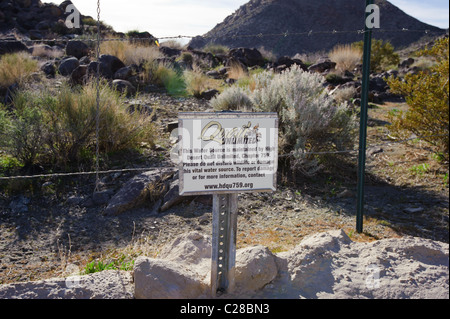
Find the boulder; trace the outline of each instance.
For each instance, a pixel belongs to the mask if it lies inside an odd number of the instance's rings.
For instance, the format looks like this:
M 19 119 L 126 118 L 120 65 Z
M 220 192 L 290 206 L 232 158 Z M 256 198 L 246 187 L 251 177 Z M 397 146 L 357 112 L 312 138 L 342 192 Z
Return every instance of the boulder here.
M 86 65 L 80 65 L 72 72 L 71 76 L 71 80 L 73 84 L 80 85 L 84 84 L 86 81 L 87 72 L 88 68 Z
M 135 262 L 134 267 L 135 299 L 194 299 L 204 294 L 208 289 L 208 285 L 198 279 L 198 274 L 183 264 L 170 261 L 143 257 L 138 257 Z
M 159 51 L 163 53 L 165 56 L 170 57 L 176 57 L 180 55 L 182 51 L 179 49 L 172 48 L 163 46 L 162 45 L 159 49 Z
M 60 74 L 64 76 L 68 76 L 71 75 L 74 70 L 79 67 L 79 62 L 77 58 L 75 57 L 70 57 L 61 61 L 61 62 L 58 69 Z
M 398 65 L 399 67 L 400 68 L 408 68 L 412 66 L 414 64 L 415 60 L 412 58 L 408 58 L 404 60 Z
M 33 282 L 28 282 L 5 285 L 0 285 L 0 299 L 133 299 L 134 293 L 133 277 L 129 272 L 110 270 L 84 276 L 70 275 L 65 278 L 56 278 Z
M 104 214 L 107 215 L 118 215 L 130 209 L 140 206 L 150 197 L 155 190 L 160 188 L 161 184 L 175 173 L 175 169 L 169 168 L 162 168 L 153 170 L 137 175 L 125 184 L 110 200 Z
M 88 55 L 89 53 L 89 48 L 84 42 L 80 41 L 69 41 L 66 47 L 66 54 L 69 56 L 73 56 L 77 58 L 77 59 L 81 59 L 83 57 Z
M 250 247 L 238 250 L 236 256 L 235 290 L 241 293 L 256 291 L 262 288 L 274 280 L 278 274 L 278 270 L 274 255 L 270 251 L 267 247 L 261 246 L 257 246 L 255 247 Z
M 160 252 L 158 257 L 165 260 L 186 264 L 199 265 L 206 263 L 209 268 L 211 265 L 211 255 L 212 241 L 210 236 L 201 233 L 197 231 L 193 231 L 188 233 L 180 235 L 170 243 L 164 246 Z
M 198 95 L 198 97 L 199 99 L 208 100 L 208 101 L 215 97 L 217 95 L 221 93 L 218 90 L 214 89 L 209 89 L 211 90 L 207 90 Z
M 117 79 L 112 82 L 113 87 L 118 91 L 128 96 L 132 96 L 136 94 L 136 89 L 129 81 Z
M 307 66 L 301 60 L 296 58 L 292 59 L 290 57 L 285 56 L 278 58 L 278 60 L 273 64 L 273 68 L 278 72 L 281 72 L 287 69 L 288 69 L 294 65 L 298 65 L 303 69 L 301 70 L 307 71 Z
M 231 58 L 237 59 L 238 60 L 246 66 L 248 67 L 259 66 L 263 66 L 264 64 L 264 58 L 260 52 L 256 49 L 242 48 L 231 49 L 228 55 Z
M 125 68 L 125 64 L 118 58 L 114 56 L 110 55 L 101 55 L 98 62 L 97 61 L 89 62 L 88 73 L 93 75 L 97 74 L 97 67 L 100 62 L 100 76 L 110 79 L 112 79 L 117 71 L 123 68 Z
M 23 51 L 28 52 L 28 47 L 23 43 L 21 41 L 13 40 L 4 41 L 0 40 L 0 56 L 6 54 L 11 53 L 15 53 Z
M 47 78 L 54 78 L 56 73 L 56 69 L 53 61 L 46 61 L 41 67 L 41 71 L 45 74 Z
M 331 61 L 331 60 L 324 58 L 325 59 L 321 59 L 316 63 L 310 66 L 308 69 L 311 72 L 318 73 L 322 73 L 333 69 L 336 67 L 336 63 Z
M 123 67 L 116 71 L 114 75 L 114 79 L 124 80 L 128 80 L 132 75 L 133 73 L 133 69 L 130 67 Z
M 125 67 L 125 64 L 118 58 L 116 56 L 104 54 L 99 57 L 99 61 L 100 63 L 105 65 L 111 72 L 111 74 L 115 74 L 118 70 Z
M 369 88 L 371 91 L 380 92 L 387 92 L 385 91 L 389 89 L 389 87 L 388 85 L 381 75 L 378 76 L 374 76 L 370 78 L 369 87 Z
M 172 207 L 182 202 L 185 198 L 185 197 L 179 195 L 179 182 L 178 178 L 171 182 L 171 184 L 169 190 L 165 195 L 163 199 L 163 203 L 161 207 L 161 212 L 165 212 L 166 211 Z

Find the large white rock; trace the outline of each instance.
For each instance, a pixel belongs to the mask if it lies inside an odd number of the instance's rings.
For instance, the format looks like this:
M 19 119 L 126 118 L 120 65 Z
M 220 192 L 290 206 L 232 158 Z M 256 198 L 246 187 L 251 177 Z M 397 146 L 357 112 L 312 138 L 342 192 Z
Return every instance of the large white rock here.
M 278 273 L 278 271 L 274 256 L 267 247 L 261 246 L 257 246 L 255 247 L 251 247 L 238 250 L 236 254 L 236 265 L 235 278 L 236 292 L 245 293 L 258 290 L 262 288 L 273 280 L 274 280 Z
M 208 290 L 208 286 L 198 278 L 198 274 L 189 267 L 180 263 L 165 260 L 143 257 L 139 257 L 135 262 L 134 274 L 135 288 L 135 299 L 193 299 L 197 298 Z
M 134 289 L 133 278 L 130 272 L 109 270 L 84 276 L 69 276 L 66 278 L 57 278 L 41 281 L 11 284 L 7 285 L 0 285 L 0 299 L 134 299 Z

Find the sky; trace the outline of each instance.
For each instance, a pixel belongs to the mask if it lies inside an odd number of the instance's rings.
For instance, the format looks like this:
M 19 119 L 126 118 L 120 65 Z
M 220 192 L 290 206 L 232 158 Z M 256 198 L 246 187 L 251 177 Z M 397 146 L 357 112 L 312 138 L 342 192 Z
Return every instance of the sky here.
M 249 0 L 101 0 L 101 20 L 113 27 L 116 31 L 125 32 L 132 30 L 147 31 L 158 38 L 170 36 L 186 35 L 191 36 L 204 34 L 212 29 Z M 449 0 L 390 0 L 390 2 L 398 7 L 408 14 L 426 23 L 443 28 L 449 28 Z M 72 2 L 83 15 L 88 15 L 97 18 L 97 0 L 72 0 Z

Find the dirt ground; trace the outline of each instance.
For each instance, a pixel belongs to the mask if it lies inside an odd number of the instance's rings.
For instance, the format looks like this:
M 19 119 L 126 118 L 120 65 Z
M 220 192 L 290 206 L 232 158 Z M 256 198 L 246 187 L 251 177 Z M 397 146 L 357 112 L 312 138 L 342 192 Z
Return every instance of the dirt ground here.
M 424 141 L 413 140 L 405 144 L 396 142 L 388 137 L 386 117 L 388 111 L 408 107 L 400 102 L 374 106 L 370 111 L 364 227 L 364 232 L 359 234 L 355 231 L 356 219 L 356 176 L 357 160 L 356 153 L 329 172 L 324 172 L 313 178 L 291 176 L 280 169 L 278 190 L 274 193 L 244 194 L 239 196 L 238 248 L 260 244 L 269 247 L 274 252 L 290 251 L 307 235 L 330 230 L 343 229 L 352 240 L 358 242 L 369 242 L 381 239 L 414 236 L 449 243 L 449 217 L 448 164 L 439 162 L 432 154 Z M 17 191 L 10 194 L 0 193 L 0 284 L 45 279 L 64 275 L 69 264 L 82 271 L 93 262 L 116 265 L 125 269 L 140 255 L 156 257 L 163 246 L 180 234 L 193 230 L 211 234 L 211 198 L 207 196 L 189 198 L 183 203 L 163 213 L 158 212 L 156 204 L 150 204 L 115 217 L 103 215 L 105 204 L 97 204 L 92 199 L 95 181 L 93 176 L 41 179 L 31 182 L 16 182 L 8 186 Z M 147 94 L 139 101 L 155 109 L 161 137 L 158 147 L 140 154 L 126 154 L 117 160 L 117 167 L 124 168 L 170 165 L 169 158 L 170 146 L 167 124 L 176 119 L 179 111 L 208 110 L 208 104 L 194 99 L 176 99 L 160 94 Z M 112 194 L 137 173 L 126 172 L 102 176 L 103 187 Z

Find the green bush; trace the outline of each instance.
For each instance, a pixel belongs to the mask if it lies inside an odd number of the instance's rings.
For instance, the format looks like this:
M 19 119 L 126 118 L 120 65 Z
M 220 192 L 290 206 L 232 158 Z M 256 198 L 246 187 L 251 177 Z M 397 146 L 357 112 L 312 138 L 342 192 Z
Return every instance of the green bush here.
M 397 67 L 400 61 L 400 57 L 395 51 L 393 45 L 389 42 L 384 42 L 381 40 L 373 39 L 371 49 L 371 72 L 379 72 L 389 68 Z M 354 43 L 353 47 L 357 48 L 363 51 L 364 45 L 364 41 L 359 41 L 361 42 Z
M 186 95 L 186 84 L 184 80 L 182 72 L 174 69 L 172 66 L 154 61 L 148 62 L 144 65 L 145 72 L 144 70 L 143 80 L 147 83 L 151 83 L 165 88 L 170 95 L 177 96 L 182 96 Z
M 96 119 L 97 115 L 96 94 L 95 84 L 90 84 L 78 90 L 73 90 L 68 87 L 63 87 L 57 92 L 44 91 L 40 92 L 20 91 L 13 98 L 13 111 L 9 112 L 3 107 L 0 113 L 0 146 L 27 166 L 36 165 L 51 166 L 57 169 L 64 169 L 77 164 L 86 159 L 86 154 L 95 154 L 96 144 Z M 150 118 L 145 118 L 137 113 L 130 114 L 124 105 L 124 98 L 106 84 L 102 84 L 100 93 L 99 132 L 99 145 L 101 153 L 113 152 L 138 147 L 141 142 L 154 143 L 154 133 Z
M 305 72 L 299 67 L 295 66 L 279 75 L 268 71 L 261 72 L 252 76 L 251 86 L 247 88 L 233 87 L 226 90 L 210 103 L 217 110 L 235 110 L 245 108 L 260 112 L 278 112 L 279 118 L 280 142 L 279 140 L 280 154 L 293 154 L 295 158 L 294 164 L 306 175 L 313 175 L 319 171 L 326 158 L 322 156 L 307 153 L 327 152 L 346 149 L 353 146 L 356 123 L 356 119 L 351 113 L 346 103 L 337 105 L 324 89 L 323 85 L 325 80 L 321 75 Z
M 393 93 L 405 96 L 409 109 L 405 112 L 390 113 L 390 120 L 392 124 L 390 128 L 393 134 L 403 138 L 407 138 L 413 133 L 427 141 L 436 147 L 436 151 L 443 154 L 444 158 L 449 159 L 449 40 L 446 38 L 437 41 L 435 45 L 430 49 L 426 49 L 420 52 L 419 55 L 431 57 L 436 62 L 429 71 L 422 71 L 417 74 L 407 74 L 403 80 L 392 77 L 388 79 L 388 84 Z

